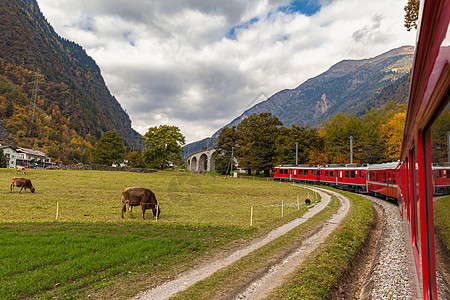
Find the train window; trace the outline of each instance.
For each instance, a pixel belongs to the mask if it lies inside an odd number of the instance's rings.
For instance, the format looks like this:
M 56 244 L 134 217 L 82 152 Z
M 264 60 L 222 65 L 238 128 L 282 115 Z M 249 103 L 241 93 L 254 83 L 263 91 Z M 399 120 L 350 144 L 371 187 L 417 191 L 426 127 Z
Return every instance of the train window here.
M 383 176 L 382 174 L 383 178 L 382 182 L 385 182 L 383 183 L 387 182 L 386 178 L 387 180 L 386 172 L 383 172 Z
M 349 171 L 345 171 L 345 178 L 349 178 Z
M 334 171 L 330 171 L 330 177 L 334 177 Z M 450 174 L 450 172 L 447 173 Z
M 303 175 L 303 170 L 298 170 L 298 175 Z
M 393 183 L 394 184 L 396 184 L 396 177 L 395 173 L 396 172 L 392 173 Z
M 294 170 L 293 173 L 295 175 L 296 175 L 296 171 L 298 170 Z
M 315 170 L 312 170 L 312 175 L 315 175 Z
M 364 178 L 364 171 L 359 171 L 359 176 L 360 178 Z
M 288 174 L 288 169 L 284 169 L 284 174 Z
M 307 176 L 308 174 L 308 170 L 304 170 L 304 175 Z
M 355 178 L 356 176 L 356 171 L 350 171 L 350 176 L 351 178 Z
M 329 175 L 329 173 L 326 169 L 325 171 L 325 176 L 328 177 Z
M 388 182 L 391 183 L 391 173 L 388 172 L 387 176 L 388 174 Z
M 446 178 L 450 178 L 450 171 L 447 171 Z M 450 191 L 449 190 L 449 192 L 450 192 Z

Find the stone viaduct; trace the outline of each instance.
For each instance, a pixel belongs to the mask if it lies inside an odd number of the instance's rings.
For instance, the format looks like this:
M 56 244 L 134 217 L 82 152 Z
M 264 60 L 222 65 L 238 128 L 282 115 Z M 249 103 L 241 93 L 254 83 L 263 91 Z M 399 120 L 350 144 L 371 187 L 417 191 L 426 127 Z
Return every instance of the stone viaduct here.
M 209 149 L 207 150 L 203 150 L 190 154 L 186 159 L 186 170 L 191 171 L 215 171 L 215 165 L 214 158 L 216 151 L 216 149 Z

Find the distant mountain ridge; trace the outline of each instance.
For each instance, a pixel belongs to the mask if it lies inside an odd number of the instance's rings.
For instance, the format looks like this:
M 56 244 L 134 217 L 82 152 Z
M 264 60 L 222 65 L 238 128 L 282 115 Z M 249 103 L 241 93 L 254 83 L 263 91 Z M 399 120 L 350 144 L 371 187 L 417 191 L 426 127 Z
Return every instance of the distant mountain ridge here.
M 10 101 L 14 101 L 14 109 L 17 114 L 20 108 L 30 104 L 33 87 L 33 75 L 40 74 L 38 95 L 39 97 L 38 110 L 40 114 L 45 114 L 54 120 L 59 117 L 52 114 L 53 109 L 63 117 L 70 133 L 72 129 L 81 137 L 93 136 L 96 140 L 107 131 L 114 130 L 120 134 L 126 146 L 137 149 L 141 142 L 141 136 L 131 126 L 131 119 L 108 89 L 102 77 L 100 69 L 93 59 L 77 44 L 59 36 L 47 21 L 40 11 L 36 0 L 7 0 L 0 2 L 0 94 L 3 105 L 7 105 Z M 16 91 L 24 100 L 20 103 L 13 95 L 12 90 Z M 4 122 L 10 124 L 8 117 L 1 111 Z
M 412 66 L 414 47 L 410 46 L 402 46 L 372 58 L 357 60 L 344 60 L 332 66 L 325 72 L 304 82 L 294 89 L 286 89 L 276 93 L 266 100 L 255 105 L 223 127 L 237 126 L 241 120 L 254 113 L 269 112 L 278 118 L 287 127 L 294 125 L 310 125 L 316 127 L 339 112 L 352 113 L 356 116 L 364 114 L 367 109 L 384 106 L 388 100 L 393 100 L 395 104 L 406 103 L 409 86 L 407 81 Z M 201 149 L 208 138 L 185 146 L 185 153 L 192 153 Z M 209 140 L 209 145 L 215 145 L 221 130 L 220 128 Z

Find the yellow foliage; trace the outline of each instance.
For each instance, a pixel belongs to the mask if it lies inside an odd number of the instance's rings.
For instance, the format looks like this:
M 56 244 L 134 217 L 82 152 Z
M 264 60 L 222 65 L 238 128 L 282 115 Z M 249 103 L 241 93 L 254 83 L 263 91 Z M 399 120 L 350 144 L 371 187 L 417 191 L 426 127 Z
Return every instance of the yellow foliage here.
M 403 135 L 406 116 L 406 112 L 402 111 L 397 113 L 387 120 L 387 122 L 381 126 L 381 138 L 386 146 L 384 156 L 388 158 L 393 161 L 400 159 L 400 154 Z

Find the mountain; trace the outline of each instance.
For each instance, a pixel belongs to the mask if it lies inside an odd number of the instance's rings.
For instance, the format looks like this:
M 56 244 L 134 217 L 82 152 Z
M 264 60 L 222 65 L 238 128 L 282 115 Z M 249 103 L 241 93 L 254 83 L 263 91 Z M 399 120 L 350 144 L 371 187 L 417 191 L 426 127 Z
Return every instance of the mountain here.
M 131 119 L 108 89 L 102 77 L 100 69 L 93 59 L 77 44 L 59 36 L 41 13 L 36 0 L 0 0 L 0 116 L 5 123 L 10 135 L 16 142 L 28 145 L 32 143 L 40 148 L 50 147 L 54 144 L 64 143 L 64 132 L 69 140 L 66 146 L 71 147 L 70 143 L 74 138 L 84 140 L 88 143 L 93 143 L 107 131 L 114 130 L 120 134 L 127 148 L 139 148 L 140 134 L 131 128 Z M 24 118 L 27 122 L 20 123 Z
M 360 60 L 344 60 L 334 65 L 325 72 L 313 78 L 309 79 L 294 89 L 286 89 L 276 93 L 266 100 L 255 105 L 223 127 L 237 126 L 244 118 L 255 113 L 269 112 L 280 119 L 284 126 L 301 125 L 309 125 L 317 127 L 325 120 L 330 118 L 339 112 L 347 114 L 351 113 L 356 116 L 363 115 L 367 109 L 374 107 L 378 108 L 384 106 L 387 101 L 393 100 L 395 104 L 406 103 L 408 97 L 409 87 L 408 79 L 412 65 L 414 50 L 413 46 L 403 46 L 389 51 L 376 57 Z M 184 146 L 185 153 L 192 153 L 201 149 L 208 141 L 210 146 L 216 144 L 221 128 L 210 139 L 206 139 Z

